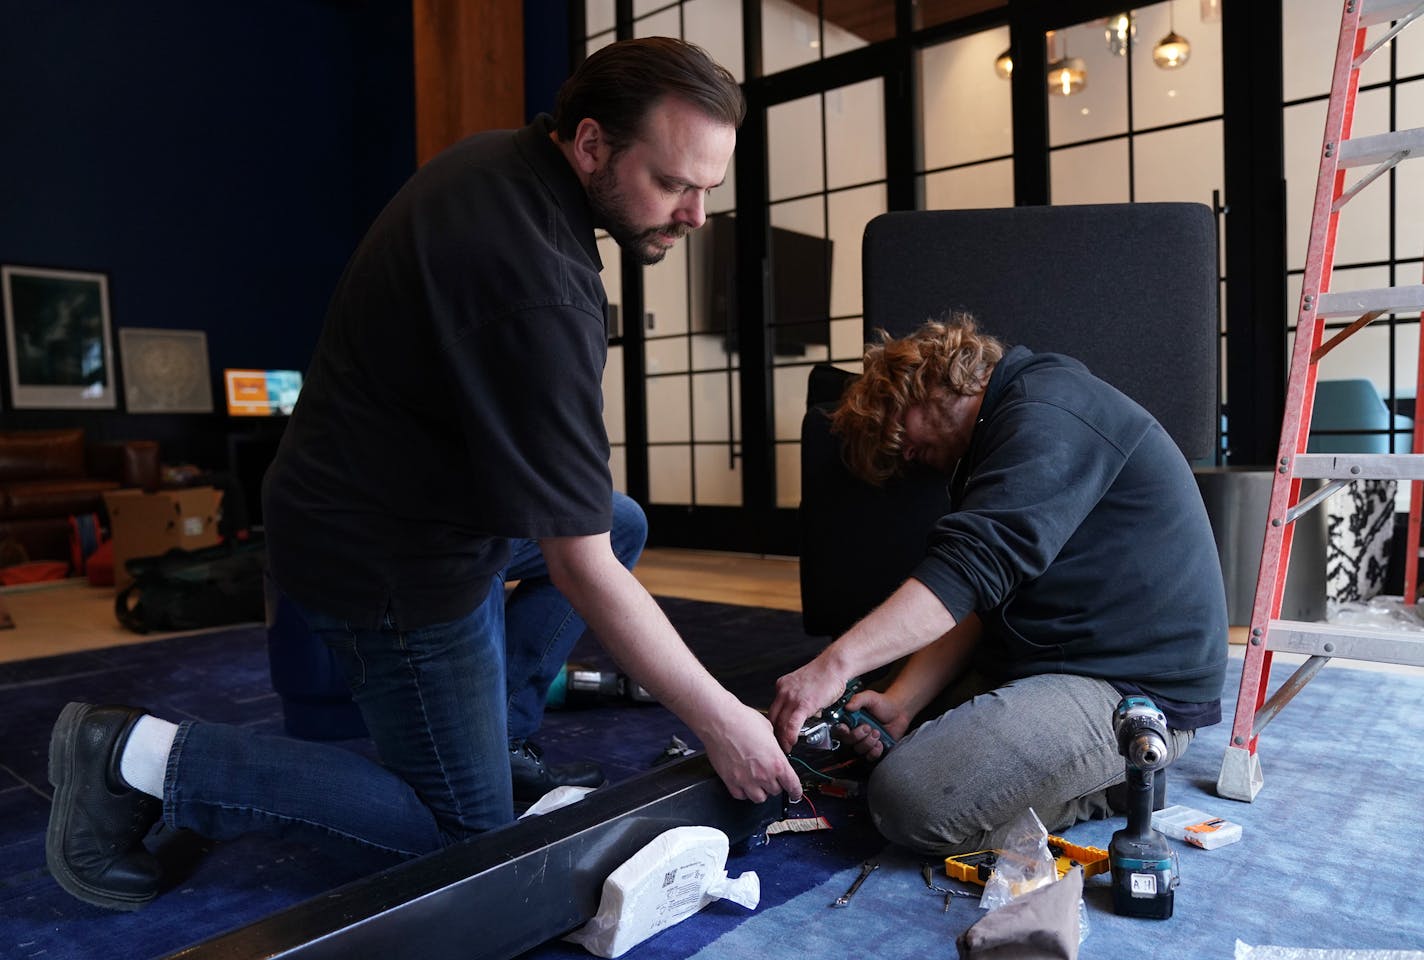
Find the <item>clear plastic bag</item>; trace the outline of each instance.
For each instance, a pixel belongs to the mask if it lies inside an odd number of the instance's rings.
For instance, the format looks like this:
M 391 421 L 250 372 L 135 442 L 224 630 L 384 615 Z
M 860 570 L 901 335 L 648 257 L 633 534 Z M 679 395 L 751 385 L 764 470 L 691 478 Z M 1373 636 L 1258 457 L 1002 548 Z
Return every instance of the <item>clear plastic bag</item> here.
M 1327 620 L 1332 623 L 1349 626 L 1372 627 L 1411 632 L 1424 632 L 1424 615 L 1419 604 L 1406 604 L 1402 597 L 1381 595 L 1366 601 L 1343 601 L 1328 600 L 1327 605 Z
M 980 902 L 981 909 L 992 910 L 1028 892 L 1058 880 L 1056 860 L 1049 850 L 1047 830 L 1030 807 L 1012 823 L 1009 834 L 1000 850 L 995 868 L 987 881 Z M 1079 899 L 1079 944 L 1083 942 L 1090 932 L 1085 903 Z
M 996 865 L 986 884 L 980 903 L 981 908 L 991 910 L 1010 902 L 1013 898 L 1057 880 L 1056 862 L 1048 849 L 1047 832 L 1034 811 L 1030 807 L 1012 824 L 1010 833 L 999 853 Z

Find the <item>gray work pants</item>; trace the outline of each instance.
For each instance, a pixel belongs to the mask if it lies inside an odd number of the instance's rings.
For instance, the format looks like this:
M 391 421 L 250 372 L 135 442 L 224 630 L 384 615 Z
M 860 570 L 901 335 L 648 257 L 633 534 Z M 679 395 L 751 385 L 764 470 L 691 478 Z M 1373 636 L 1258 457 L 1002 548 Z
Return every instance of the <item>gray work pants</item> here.
M 1107 788 L 1125 779 L 1124 760 L 1118 753 L 1111 718 L 1122 697 L 1106 680 L 1052 673 L 1014 681 L 964 699 L 985 685 L 971 677 L 954 688 L 947 701 L 958 705 L 918 726 L 881 759 L 870 780 L 868 798 L 872 820 L 885 838 L 922 854 L 940 857 L 1001 846 L 1010 826 L 1026 808 L 1032 808 L 1049 832 L 1061 831 L 1077 821 L 1114 816 L 1106 795 Z M 1173 730 L 1168 746 L 1173 762 L 1184 752 L 1193 734 Z

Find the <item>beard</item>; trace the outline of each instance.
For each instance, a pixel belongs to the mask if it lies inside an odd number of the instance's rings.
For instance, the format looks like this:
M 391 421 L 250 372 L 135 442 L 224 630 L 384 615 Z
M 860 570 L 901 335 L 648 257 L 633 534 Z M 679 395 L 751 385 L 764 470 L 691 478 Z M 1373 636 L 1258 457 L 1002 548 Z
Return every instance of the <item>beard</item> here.
M 587 192 L 595 225 L 606 230 L 624 252 L 630 255 L 642 265 L 653 265 L 663 260 L 671 244 L 663 243 L 664 235 L 675 239 L 685 236 L 688 231 L 687 226 L 674 223 L 643 227 L 633 222 L 628 211 L 628 203 L 619 184 L 614 168 L 615 164 L 611 161 L 590 176 Z

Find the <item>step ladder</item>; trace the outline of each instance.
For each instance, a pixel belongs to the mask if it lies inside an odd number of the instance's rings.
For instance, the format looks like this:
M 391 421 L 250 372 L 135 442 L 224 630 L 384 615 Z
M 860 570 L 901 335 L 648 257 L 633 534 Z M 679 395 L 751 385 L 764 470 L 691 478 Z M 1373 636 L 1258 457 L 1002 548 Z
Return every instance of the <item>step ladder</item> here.
M 1405 585 L 1405 603 L 1416 601 L 1424 461 L 1424 335 L 1421 339 L 1412 454 L 1306 454 L 1319 360 L 1347 338 L 1380 316 L 1424 311 L 1424 284 L 1335 293 L 1330 288 L 1338 216 L 1350 200 L 1403 160 L 1424 158 L 1424 128 L 1350 138 L 1360 67 L 1406 27 L 1424 16 L 1424 0 L 1345 0 L 1334 65 L 1287 396 L 1236 713 L 1218 782 L 1221 797 L 1252 801 L 1264 783 L 1257 748 L 1262 730 L 1332 657 L 1424 666 L 1424 634 L 1279 619 L 1294 521 L 1351 482 L 1362 479 L 1411 480 Z M 1273 651 L 1288 651 L 1309 657 L 1268 701 L 1266 697 Z M 1322 345 L 1324 320 L 1341 317 L 1357 318 Z M 1318 478 L 1328 482 L 1304 500 L 1300 500 L 1301 480 Z M 1381 32 L 1366 46 L 1367 27 L 1393 23 Z M 1346 188 L 1348 168 L 1370 168 Z

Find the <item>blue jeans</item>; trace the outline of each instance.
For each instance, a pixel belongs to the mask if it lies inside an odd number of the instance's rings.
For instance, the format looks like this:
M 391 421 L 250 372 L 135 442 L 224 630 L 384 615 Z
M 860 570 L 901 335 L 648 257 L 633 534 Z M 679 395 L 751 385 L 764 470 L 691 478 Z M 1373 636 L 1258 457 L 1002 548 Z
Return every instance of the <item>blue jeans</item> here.
M 573 647 L 585 630 L 585 625 L 549 580 L 547 566 L 535 540 L 511 540 L 511 560 L 501 575 L 503 581 L 520 581 L 504 601 L 505 620 L 508 734 L 512 738 L 529 738 L 540 728 L 547 694 Z M 610 540 L 614 555 L 631 571 L 640 557 L 647 535 L 647 521 L 636 501 L 615 492 Z
M 380 630 L 357 629 L 342 620 L 303 609 L 309 628 L 335 651 L 376 747 L 380 764 L 338 746 L 260 734 L 229 725 L 184 722 L 175 737 L 163 786 L 165 823 L 220 840 L 252 831 L 341 839 L 405 857 L 425 853 L 513 820 L 508 744 L 510 736 L 529 736 L 540 722 L 546 692 L 584 628 L 566 600 L 553 587 L 536 543 L 515 540 L 509 566 L 494 576 L 488 597 L 459 621 L 408 629 L 388 617 Z M 645 541 L 646 522 L 636 502 L 615 493 L 612 541 L 620 560 L 631 569 Z M 521 584 L 505 598 L 504 581 L 518 578 Z

